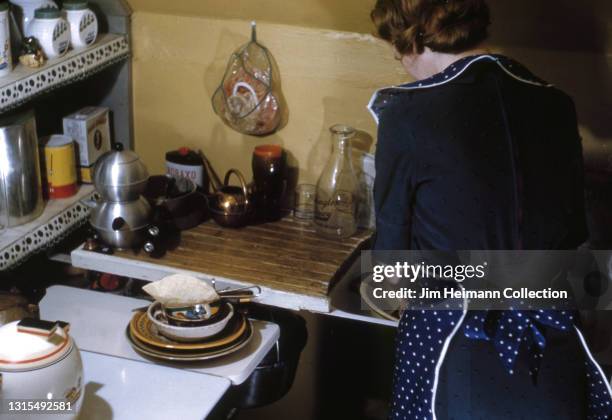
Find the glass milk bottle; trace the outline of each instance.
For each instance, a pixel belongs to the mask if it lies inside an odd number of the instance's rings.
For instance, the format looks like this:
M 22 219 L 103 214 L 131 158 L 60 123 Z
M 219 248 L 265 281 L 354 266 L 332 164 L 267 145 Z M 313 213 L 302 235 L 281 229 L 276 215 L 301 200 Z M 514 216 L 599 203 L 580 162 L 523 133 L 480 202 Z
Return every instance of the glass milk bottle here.
M 352 163 L 351 140 L 355 135 L 355 130 L 350 126 L 339 124 L 331 127 L 333 150 L 332 154 L 319 178 L 316 188 L 315 209 L 315 228 L 319 234 L 326 237 L 347 238 L 353 235 L 357 229 L 357 213 L 359 197 L 358 182 Z

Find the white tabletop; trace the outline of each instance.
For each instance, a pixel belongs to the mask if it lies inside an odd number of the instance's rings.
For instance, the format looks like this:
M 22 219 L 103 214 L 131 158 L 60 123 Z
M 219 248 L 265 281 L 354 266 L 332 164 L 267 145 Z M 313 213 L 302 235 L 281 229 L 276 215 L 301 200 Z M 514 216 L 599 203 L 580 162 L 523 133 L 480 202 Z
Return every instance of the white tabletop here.
M 200 420 L 205 418 L 211 411 L 230 386 L 230 380 L 211 375 L 204 375 L 192 372 L 83 351 L 81 355 L 83 359 L 85 392 L 80 416 L 80 420 L 121 420 L 146 419 L 150 420 L 163 419 Z
M 53 286 L 47 289 L 47 294 L 40 303 L 40 319 L 65 321 L 71 324 L 70 332 L 81 350 L 114 356 L 132 360 L 178 368 L 185 370 L 227 378 L 235 385 L 240 384 L 246 380 L 279 338 L 280 330 L 276 324 L 256 320 L 252 321 L 254 334 L 250 342 L 242 349 L 231 355 L 214 360 L 187 364 L 159 362 L 144 358 L 133 350 L 125 334 L 126 328 L 133 314 L 133 309 L 147 305 L 149 301 L 88 290 L 62 286 Z

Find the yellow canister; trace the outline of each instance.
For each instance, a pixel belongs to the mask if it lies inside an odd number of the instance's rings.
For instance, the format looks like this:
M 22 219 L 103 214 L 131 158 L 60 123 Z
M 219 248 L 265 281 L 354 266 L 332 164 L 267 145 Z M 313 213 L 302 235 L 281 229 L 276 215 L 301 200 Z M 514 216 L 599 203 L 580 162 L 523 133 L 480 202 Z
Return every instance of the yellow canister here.
M 69 197 L 73 195 L 77 192 L 77 180 L 76 153 L 73 139 L 67 136 L 61 135 L 53 135 L 43 140 L 44 154 L 44 164 L 46 177 L 45 188 L 50 199 L 56 199 Z

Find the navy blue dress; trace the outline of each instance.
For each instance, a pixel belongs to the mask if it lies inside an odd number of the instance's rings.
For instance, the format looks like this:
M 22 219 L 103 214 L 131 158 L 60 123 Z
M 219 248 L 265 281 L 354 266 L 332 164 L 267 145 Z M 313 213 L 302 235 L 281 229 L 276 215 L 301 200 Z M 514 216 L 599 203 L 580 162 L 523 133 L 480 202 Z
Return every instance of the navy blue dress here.
M 374 194 L 377 222 L 375 250 L 423 249 L 432 250 L 534 249 L 574 249 L 587 238 L 583 198 L 581 145 L 573 102 L 566 94 L 534 76 L 519 63 L 499 55 L 479 55 L 461 59 L 430 79 L 380 90 L 373 97 L 369 107 L 379 125 Z M 612 417 L 612 392 L 603 372 L 593 358 L 571 311 L 506 311 L 494 314 L 481 311 L 469 311 L 461 301 L 456 308 L 445 311 L 404 311 L 399 325 L 391 419 L 479 418 L 494 419 L 536 418 L 541 419 L 608 419 Z M 494 315 L 496 332 L 484 334 L 484 323 Z M 537 385 L 530 379 L 537 374 Z

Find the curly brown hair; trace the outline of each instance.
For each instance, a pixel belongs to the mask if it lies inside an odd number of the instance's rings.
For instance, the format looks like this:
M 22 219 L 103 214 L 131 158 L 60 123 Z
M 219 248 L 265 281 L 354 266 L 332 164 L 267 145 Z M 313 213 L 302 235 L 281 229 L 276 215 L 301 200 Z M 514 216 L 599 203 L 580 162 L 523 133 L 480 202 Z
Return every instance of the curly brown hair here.
M 434 51 L 448 53 L 461 53 L 478 45 L 488 37 L 488 27 L 490 23 L 490 12 L 485 0 L 377 0 L 376 4 L 371 13 L 371 18 L 376 27 L 377 36 L 391 43 L 401 55 L 421 54 L 427 46 Z

